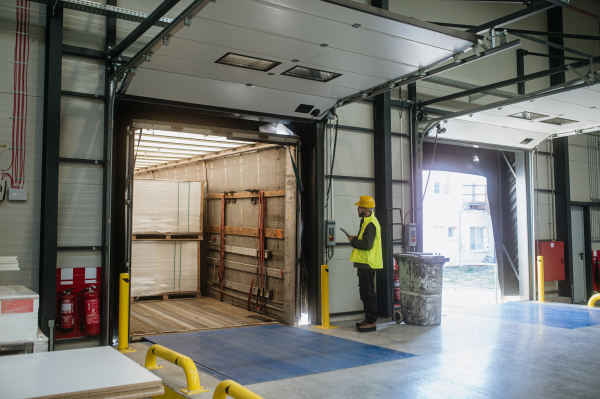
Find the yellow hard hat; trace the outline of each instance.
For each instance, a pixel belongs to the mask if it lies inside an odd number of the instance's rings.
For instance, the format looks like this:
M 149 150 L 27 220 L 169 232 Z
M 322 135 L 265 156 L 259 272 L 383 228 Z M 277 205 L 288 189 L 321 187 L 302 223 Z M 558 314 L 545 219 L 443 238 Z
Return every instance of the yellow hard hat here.
M 373 208 L 375 207 L 375 203 L 373 198 L 369 196 L 362 196 L 358 199 L 360 200 L 354 205 L 365 208 Z

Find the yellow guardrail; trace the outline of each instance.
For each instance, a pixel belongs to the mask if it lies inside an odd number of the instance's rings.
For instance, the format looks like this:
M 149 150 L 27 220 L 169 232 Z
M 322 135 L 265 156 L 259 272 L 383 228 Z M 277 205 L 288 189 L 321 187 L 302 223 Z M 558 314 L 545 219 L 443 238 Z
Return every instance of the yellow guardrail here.
M 226 399 L 228 395 L 235 399 L 263 399 L 262 397 L 254 393 L 236 382 L 232 380 L 225 380 L 218 384 L 213 395 L 213 399 Z
M 122 353 L 136 352 L 136 350 L 129 347 L 129 312 L 130 294 L 129 285 L 130 281 L 128 273 L 121 273 L 120 278 L 119 305 L 118 326 L 118 351 Z
M 538 265 L 538 292 L 539 302 L 543 303 L 544 301 L 545 303 L 545 296 L 544 275 L 544 265 L 543 256 L 539 256 L 537 257 Z
M 592 296 L 589 301 L 588 304 L 589 307 L 595 307 L 596 303 L 596 302 L 600 301 L 600 293 Z
M 324 329 L 333 329 L 338 327 L 330 325 L 329 295 L 329 270 L 328 265 L 321 265 L 321 290 L 322 326 L 315 326 L 315 328 Z
M 157 356 L 182 368 L 185 372 L 187 383 L 187 389 L 180 388 L 181 391 L 189 395 L 210 391 L 201 386 L 198 371 L 193 361 L 188 357 L 159 345 L 155 344 L 148 349 L 145 360 L 145 368 L 150 370 L 163 368 L 156 363 Z

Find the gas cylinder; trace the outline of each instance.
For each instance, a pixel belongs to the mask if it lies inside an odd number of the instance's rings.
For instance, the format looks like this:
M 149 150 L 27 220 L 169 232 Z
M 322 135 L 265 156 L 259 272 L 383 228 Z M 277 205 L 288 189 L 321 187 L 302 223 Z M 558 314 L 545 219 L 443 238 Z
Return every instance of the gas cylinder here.
M 91 285 L 79 292 L 79 301 L 80 309 L 79 313 L 80 317 L 81 332 L 86 335 L 92 336 L 100 334 L 100 323 L 99 300 L 99 293 L 95 291 L 96 287 Z

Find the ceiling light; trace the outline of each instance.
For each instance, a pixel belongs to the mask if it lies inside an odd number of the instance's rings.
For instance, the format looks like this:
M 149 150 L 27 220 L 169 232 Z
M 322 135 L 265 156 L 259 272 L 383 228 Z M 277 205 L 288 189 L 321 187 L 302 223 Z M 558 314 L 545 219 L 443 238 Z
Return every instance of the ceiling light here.
M 328 72 L 324 71 L 306 67 L 296 66 L 282 73 L 283 75 L 305 79 L 323 82 L 327 82 L 338 77 L 343 75 L 338 73 Z
M 519 113 L 509 115 L 510 117 L 527 120 L 536 120 L 542 118 L 548 117 L 549 115 L 540 114 L 534 112 L 525 111 L 521 112 L 517 112 Z
M 263 59 L 232 53 L 228 53 L 222 57 L 214 62 L 221 64 L 256 70 L 265 72 L 281 64 L 280 62 Z
M 300 104 L 295 110 L 295 112 L 300 113 L 308 113 L 315 107 L 312 105 L 304 104 Z
M 353 28 L 357 28 L 361 27 L 361 24 L 356 23 L 352 25 Z
M 550 124 L 562 126 L 562 125 L 574 123 L 579 122 L 575 120 L 565 119 L 567 118 L 554 117 L 556 118 L 552 118 L 540 121 L 541 123 L 545 123 Z
M 526 145 L 533 141 L 533 139 L 531 138 L 527 138 L 525 139 L 519 143 L 522 145 Z

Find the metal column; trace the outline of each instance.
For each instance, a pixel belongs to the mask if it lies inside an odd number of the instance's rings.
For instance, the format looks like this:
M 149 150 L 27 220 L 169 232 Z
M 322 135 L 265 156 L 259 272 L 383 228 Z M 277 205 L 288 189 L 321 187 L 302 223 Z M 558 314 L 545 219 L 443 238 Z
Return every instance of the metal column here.
M 387 209 L 393 207 L 392 184 L 391 117 L 391 104 L 390 91 L 374 96 L 373 113 L 374 127 L 375 193 L 376 206 L 375 215 L 381 226 L 381 234 L 383 269 L 377 272 L 376 288 L 378 313 L 380 317 L 391 317 L 393 309 L 392 294 L 392 278 L 393 260 L 392 253 L 394 248 L 390 245 Z M 388 0 L 373 0 L 371 5 L 384 9 L 389 10 Z
M 39 287 L 39 315 L 38 319 L 39 327 L 45 335 L 50 336 L 49 322 L 54 323 L 55 313 L 57 254 L 59 159 L 61 100 L 62 54 L 63 24 L 63 9 L 59 7 L 53 10 L 53 6 L 47 6 L 46 15 L 45 70 L 44 75 L 44 104 L 42 158 L 42 183 L 41 206 L 40 242 Z M 53 341 L 49 345 L 53 348 Z
M 563 17 L 562 8 L 557 7 L 548 10 L 547 15 L 548 31 L 553 32 L 563 33 Z M 549 46 L 549 64 L 550 68 L 557 67 L 564 65 L 564 51 Z M 562 73 L 553 75 L 550 76 L 550 85 L 553 86 L 565 83 L 565 74 L 563 71 Z M 560 37 L 549 37 L 548 41 L 559 45 L 564 46 L 564 38 Z M 570 208 L 569 213 L 570 215 Z
M 517 77 L 521 77 L 525 75 L 524 66 L 525 50 L 521 49 L 517 49 L 516 51 L 517 63 Z M 518 83 L 518 94 L 522 95 L 525 94 L 525 82 L 522 82 Z
M 417 105 L 410 108 L 410 123 L 411 149 L 412 156 L 411 163 L 412 166 L 411 179 L 412 209 L 410 221 L 417 224 L 417 252 L 423 252 L 423 214 L 421 209 L 422 201 L 423 182 L 422 175 L 423 170 L 422 155 L 422 151 L 423 141 L 419 134 L 417 121 L 416 117 L 417 113 Z M 408 97 L 412 104 L 417 104 L 416 82 L 408 85 Z
M 102 224 L 102 287 L 101 318 L 101 336 L 100 345 L 111 345 L 113 342 L 113 320 L 114 314 L 111 308 L 110 301 L 112 288 L 118 286 L 116 280 L 111 282 L 111 240 L 109 220 L 111 218 L 109 210 L 112 208 L 112 144 L 111 113 L 111 86 L 108 78 L 113 72 L 111 59 L 106 56 L 105 63 L 104 102 L 104 147 L 103 152 L 104 156 L 103 173 Z M 106 43 L 105 54 L 108 54 L 116 46 L 116 18 L 106 16 Z M 117 6 L 117 0 L 107 0 L 107 5 L 112 6 Z

